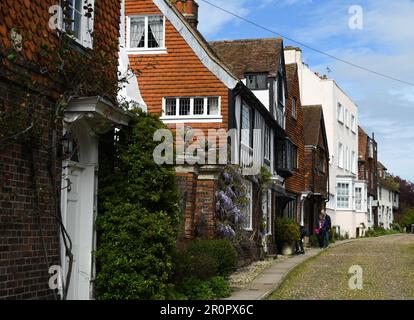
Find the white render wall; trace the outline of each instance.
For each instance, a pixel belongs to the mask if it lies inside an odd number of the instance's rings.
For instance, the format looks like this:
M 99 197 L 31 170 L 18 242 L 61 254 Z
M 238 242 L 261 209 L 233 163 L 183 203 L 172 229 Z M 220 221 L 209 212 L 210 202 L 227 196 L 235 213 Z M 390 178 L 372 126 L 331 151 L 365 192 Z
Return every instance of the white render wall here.
M 301 52 L 296 50 L 285 50 L 285 61 L 287 64 L 292 63 L 297 63 L 298 69 L 302 105 L 322 105 L 324 116 L 330 156 L 329 173 L 330 173 L 329 186 L 331 197 L 327 207 L 327 212 L 332 217 L 332 226 L 339 226 L 342 235 L 348 234 L 352 238 L 357 236 L 357 230 L 362 224 L 368 228 L 368 202 L 365 183 L 357 181 L 358 163 L 358 107 L 351 99 L 337 84 L 333 79 L 323 79 L 314 73 L 308 66 L 303 63 Z M 350 195 L 349 196 L 349 206 L 346 208 L 338 208 L 337 197 L 337 187 L 338 183 L 344 183 L 349 184 Z M 355 186 L 364 188 L 363 193 L 364 202 L 363 210 L 357 212 L 355 208 Z M 342 104 L 344 116 L 347 109 L 349 117 L 348 127 L 346 121 L 343 123 L 338 122 L 338 103 Z M 342 167 L 338 166 L 339 151 L 338 148 L 339 143 L 343 145 Z M 352 130 L 351 115 L 355 117 L 354 131 Z M 354 159 L 351 158 L 354 151 Z M 346 164 L 348 160 L 348 167 Z
M 393 209 L 393 194 L 394 192 L 382 186 L 378 186 L 378 199 L 379 197 L 378 205 L 379 203 L 378 212 L 378 220 L 379 226 L 381 226 L 385 228 L 386 229 L 391 229 L 391 224 L 392 224 L 394 220 Z

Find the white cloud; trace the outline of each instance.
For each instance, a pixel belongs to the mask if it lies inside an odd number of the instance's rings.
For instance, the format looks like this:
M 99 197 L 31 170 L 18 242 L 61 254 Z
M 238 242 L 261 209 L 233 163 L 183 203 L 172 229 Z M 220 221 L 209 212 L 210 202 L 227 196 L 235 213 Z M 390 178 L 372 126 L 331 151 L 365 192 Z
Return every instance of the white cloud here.
M 407 105 L 412 106 L 414 107 L 414 88 L 404 88 L 402 89 L 394 89 L 389 91 L 390 94 L 400 101 L 404 103 L 407 103 Z
M 199 1 L 199 29 L 202 34 L 207 37 L 213 35 L 217 33 L 228 23 L 237 19 L 237 18 L 229 14 L 202 1 Z M 249 12 L 248 6 L 249 0 L 209 0 L 211 3 L 240 16 L 245 17 Z

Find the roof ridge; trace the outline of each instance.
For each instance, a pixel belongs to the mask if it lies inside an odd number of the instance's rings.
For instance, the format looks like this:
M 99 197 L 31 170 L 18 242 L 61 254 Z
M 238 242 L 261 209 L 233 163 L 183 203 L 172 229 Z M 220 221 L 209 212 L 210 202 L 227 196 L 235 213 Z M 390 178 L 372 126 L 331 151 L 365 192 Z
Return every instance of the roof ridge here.
M 237 42 L 244 42 L 263 41 L 282 41 L 284 40 L 280 37 L 276 37 L 272 38 L 255 38 L 237 39 L 227 39 L 223 40 L 207 41 L 210 43 L 226 43 Z

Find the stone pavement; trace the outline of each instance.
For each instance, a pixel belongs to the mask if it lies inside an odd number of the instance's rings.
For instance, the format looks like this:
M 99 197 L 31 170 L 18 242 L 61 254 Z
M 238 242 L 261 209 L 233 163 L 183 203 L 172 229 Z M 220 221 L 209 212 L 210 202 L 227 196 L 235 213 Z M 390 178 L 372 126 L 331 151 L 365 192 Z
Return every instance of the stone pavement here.
M 231 296 L 223 300 L 260 300 L 265 299 L 279 287 L 287 275 L 297 266 L 307 260 L 317 255 L 325 250 L 329 250 L 330 249 L 307 248 L 305 255 L 298 255 L 292 256 L 285 260 L 280 261 L 276 259 L 272 265 L 266 269 L 251 282 L 246 287 L 246 288 L 234 291 Z M 331 245 L 330 248 L 353 241 L 354 239 L 351 240 L 339 241 Z

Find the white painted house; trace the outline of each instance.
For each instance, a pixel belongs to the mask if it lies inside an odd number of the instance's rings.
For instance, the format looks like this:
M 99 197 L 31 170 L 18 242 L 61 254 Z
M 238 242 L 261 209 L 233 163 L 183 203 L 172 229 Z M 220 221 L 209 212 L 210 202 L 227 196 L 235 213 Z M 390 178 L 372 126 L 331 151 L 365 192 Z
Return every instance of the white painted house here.
M 289 47 L 285 49 L 285 63 L 297 63 L 299 77 L 302 105 L 322 105 L 330 153 L 329 176 L 329 187 L 330 197 L 327 207 L 327 213 L 332 217 L 332 226 L 337 226 L 342 235 L 348 234 L 351 238 L 363 235 L 368 224 L 367 187 L 366 181 L 358 181 L 358 107 L 352 100 L 339 86 L 335 80 L 320 75 L 312 71 L 307 65 L 303 63 L 301 49 Z
M 394 221 L 394 210 L 397 210 L 399 207 L 399 192 L 397 187 L 388 173 L 386 167 L 382 163 L 378 162 L 378 175 L 379 179 L 378 188 L 378 226 L 382 227 L 386 229 L 391 229 Z

